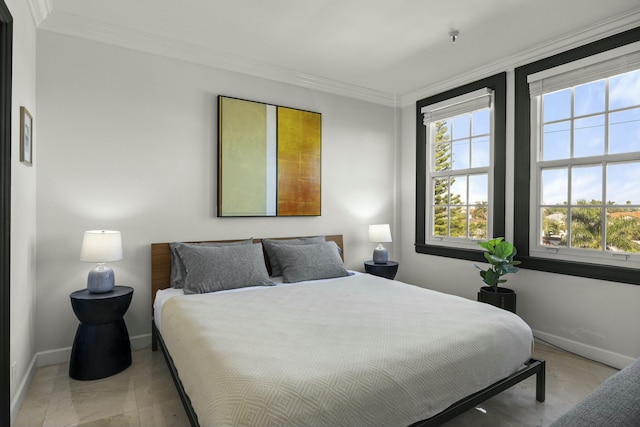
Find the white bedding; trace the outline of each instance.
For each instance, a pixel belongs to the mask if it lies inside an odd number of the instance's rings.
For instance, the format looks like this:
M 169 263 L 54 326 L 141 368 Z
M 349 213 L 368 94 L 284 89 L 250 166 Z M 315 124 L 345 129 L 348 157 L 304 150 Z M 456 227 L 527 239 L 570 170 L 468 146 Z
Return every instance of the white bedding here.
M 154 310 L 154 320 L 158 330 L 162 331 L 161 327 L 162 309 L 165 302 L 175 296 L 186 295 L 182 289 L 167 288 L 158 290 L 155 297 L 153 305 Z M 278 286 L 284 286 L 301 285 L 315 281 L 307 281 L 290 284 L 284 284 L 282 276 L 278 276 L 276 277 L 270 277 L 270 280 Z M 232 290 L 219 291 L 217 294 L 231 292 L 244 292 L 259 289 L 272 288 L 267 286 L 259 286 L 257 287 L 250 287 L 231 289 Z M 349 274 L 353 275 L 364 274 L 358 272 L 350 271 Z M 328 279 L 324 281 L 335 280 L 337 279 Z
M 167 295 L 181 291 L 162 291 L 155 304 L 161 314 L 159 327 L 201 426 L 406 426 L 437 414 L 459 399 L 478 391 L 518 370 L 530 357 L 532 334 L 530 328 L 516 315 L 489 305 L 365 274 L 344 278 L 198 295 Z

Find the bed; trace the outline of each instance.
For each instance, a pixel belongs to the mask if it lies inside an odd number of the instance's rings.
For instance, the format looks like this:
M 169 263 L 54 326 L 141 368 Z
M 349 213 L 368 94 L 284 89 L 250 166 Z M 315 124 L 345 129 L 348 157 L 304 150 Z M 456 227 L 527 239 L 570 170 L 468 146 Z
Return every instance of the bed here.
M 436 426 L 528 377 L 536 375 L 536 399 L 544 402 L 545 362 L 531 358 L 532 336 L 530 328 L 516 315 L 489 305 L 366 274 L 345 271 L 342 261 L 344 256 L 342 235 L 303 238 L 253 239 L 231 241 L 152 244 L 153 350 L 162 350 L 192 426 L 413 426 Z M 175 288 L 176 272 L 184 268 L 181 287 Z M 244 282 L 258 283 L 254 286 L 238 286 Z M 187 265 L 175 267 L 179 258 Z

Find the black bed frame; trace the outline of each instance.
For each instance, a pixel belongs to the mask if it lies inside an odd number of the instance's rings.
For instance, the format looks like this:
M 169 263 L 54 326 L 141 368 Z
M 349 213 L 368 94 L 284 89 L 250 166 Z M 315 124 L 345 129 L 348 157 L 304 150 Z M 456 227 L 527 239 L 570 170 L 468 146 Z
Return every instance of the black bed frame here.
M 545 361 L 532 358 L 525 364 L 526 367 L 478 392 L 468 396 L 455 403 L 442 412 L 428 419 L 416 422 L 408 427 L 434 427 L 454 418 L 481 403 L 535 374 L 536 378 L 536 400 L 543 403 L 545 399 Z M 190 400 L 184 389 L 175 366 L 161 335 L 153 320 L 152 323 L 152 350 L 157 351 L 159 346 L 164 356 L 192 427 L 200 427 L 197 417 Z

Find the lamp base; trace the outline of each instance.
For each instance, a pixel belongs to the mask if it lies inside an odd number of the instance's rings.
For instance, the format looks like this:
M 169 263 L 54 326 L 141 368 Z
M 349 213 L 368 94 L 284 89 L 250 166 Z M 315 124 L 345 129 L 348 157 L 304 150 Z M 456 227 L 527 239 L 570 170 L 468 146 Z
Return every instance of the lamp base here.
M 374 249 L 373 254 L 373 260 L 375 264 L 386 264 L 388 261 L 388 251 L 381 245 L 378 246 L 378 247 Z
M 87 288 L 90 293 L 105 293 L 111 291 L 114 287 L 115 278 L 113 270 L 109 267 L 101 263 L 89 272 L 87 283 Z

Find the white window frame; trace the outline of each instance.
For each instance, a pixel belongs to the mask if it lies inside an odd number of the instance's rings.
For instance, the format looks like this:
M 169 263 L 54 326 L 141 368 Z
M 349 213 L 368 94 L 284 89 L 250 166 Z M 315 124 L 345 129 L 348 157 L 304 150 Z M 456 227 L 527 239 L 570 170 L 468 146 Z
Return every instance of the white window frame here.
M 612 154 L 545 161 L 541 159 L 542 147 L 541 123 L 542 119 L 542 96 L 547 93 L 570 88 L 627 72 L 640 69 L 640 41 L 611 50 L 529 75 L 528 80 L 530 88 L 531 115 L 530 172 L 530 210 L 531 226 L 529 230 L 529 250 L 530 256 L 549 259 L 561 259 L 566 261 L 583 262 L 614 266 L 636 268 L 640 267 L 640 253 L 614 252 L 603 250 L 578 249 L 561 246 L 546 246 L 541 244 L 542 226 L 541 205 L 541 180 L 542 170 L 557 167 L 568 167 L 570 174 L 571 167 L 585 165 L 602 165 L 605 169 L 607 164 L 629 161 L 640 161 L 640 151 L 620 154 Z M 607 140 L 609 131 L 607 122 L 605 132 Z M 603 192 L 606 187 L 605 177 L 603 177 Z M 607 104 L 605 114 L 610 111 Z M 606 216 L 603 220 L 603 227 L 606 220 Z
M 435 236 L 433 216 L 435 202 L 433 188 L 435 179 L 446 177 L 463 177 L 467 178 L 472 175 L 486 174 L 488 178 L 487 223 L 487 240 L 493 237 L 494 176 L 495 152 L 494 146 L 495 136 L 495 107 L 493 90 L 485 87 L 474 91 L 433 104 L 422 106 L 423 124 L 426 128 L 426 163 L 428 167 L 426 175 L 425 199 L 427 211 L 425 215 L 425 243 L 431 245 L 474 250 L 478 250 L 477 242 L 484 239 L 477 239 L 466 237 Z M 435 128 L 436 122 L 480 110 L 485 108 L 490 108 L 490 124 L 489 143 L 490 147 L 489 166 L 441 171 L 435 171 Z M 469 187 L 467 184 L 466 206 L 470 206 L 469 193 Z M 467 220 L 467 231 L 470 225 Z

